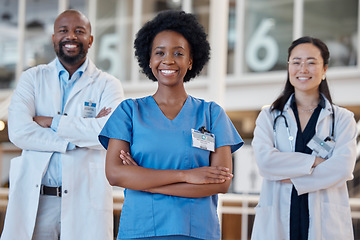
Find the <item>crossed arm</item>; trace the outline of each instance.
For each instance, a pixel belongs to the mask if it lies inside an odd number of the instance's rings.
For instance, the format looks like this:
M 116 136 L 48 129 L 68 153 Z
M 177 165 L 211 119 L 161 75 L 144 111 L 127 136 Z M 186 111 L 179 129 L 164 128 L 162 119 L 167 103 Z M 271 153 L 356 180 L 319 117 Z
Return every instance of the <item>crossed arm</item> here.
M 312 168 L 314 168 L 326 160 L 327 159 L 324 159 L 320 157 L 315 157 L 315 160 L 313 166 L 312 164 Z M 292 185 L 293 181 L 292 183 L 291 179 L 282 179 L 284 180 L 280 180 L 284 183 L 291 183 Z
M 35 122 L 41 127 L 45 129 L 46 128 L 51 128 L 53 117 L 41 116 L 37 116 L 33 117 L 33 119 L 34 123 Z M 105 107 L 101 109 L 101 110 L 95 118 L 99 118 L 106 117 L 110 112 L 111 114 L 111 109 L 110 107 L 108 108 Z M 70 142 L 69 143 L 66 150 L 72 150 L 76 148 L 76 146 L 74 143 Z
M 145 168 L 137 165 L 130 155 L 129 144 L 128 142 L 116 139 L 110 139 L 109 141 L 106 159 L 105 171 L 110 184 L 134 190 L 144 191 L 182 197 L 203 197 L 226 192 L 230 186 L 230 182 L 233 176 L 231 173 L 232 169 L 232 162 L 230 145 L 217 148 L 215 152 L 210 154 L 210 166 L 184 170 L 170 169 L 164 170 Z
M 335 130 L 336 134 L 336 145 L 330 158 L 325 159 L 309 154 L 294 152 L 281 152 L 274 148 L 273 135 L 273 121 L 268 110 L 263 110 L 260 114 L 258 118 L 254 134 L 253 145 L 257 163 L 259 167 L 260 174 L 266 179 L 272 181 L 280 181 L 288 183 L 293 183 L 299 194 L 326 189 L 331 187 L 342 186 L 348 180 L 352 178 L 352 173 L 356 157 L 356 123 L 351 112 L 337 109 Z
M 44 128 L 50 128 L 52 123 L 53 117 L 40 116 L 36 116 L 32 118 L 37 124 Z M 98 114 L 95 118 L 99 118 L 107 116 L 111 111 L 111 108 L 108 108 L 104 107 Z

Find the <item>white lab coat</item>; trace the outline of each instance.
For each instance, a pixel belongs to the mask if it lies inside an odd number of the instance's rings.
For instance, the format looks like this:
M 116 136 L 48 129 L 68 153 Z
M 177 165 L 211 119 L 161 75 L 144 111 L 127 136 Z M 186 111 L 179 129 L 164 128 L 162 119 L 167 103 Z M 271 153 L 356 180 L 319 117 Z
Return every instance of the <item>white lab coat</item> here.
M 262 188 L 259 202 L 256 208 L 256 213 L 252 236 L 252 240 L 288 240 L 290 236 L 290 207 L 292 187 L 294 185 L 299 194 L 308 193 L 310 223 L 308 240 L 353 240 L 353 230 L 346 181 L 351 180 L 356 158 L 356 123 L 352 112 L 334 105 L 335 119 L 335 129 L 334 133 L 336 144 L 331 156 L 327 160 L 316 167 L 312 168 L 315 159 L 315 155 L 293 152 L 291 150 L 288 134 L 282 118 L 278 120 L 276 124 L 277 148 L 274 147 L 274 133 L 273 129 L 274 119 L 280 113 L 276 111 L 270 112 L 269 107 L 262 110 L 258 116 L 252 144 L 260 173 L 263 178 Z M 326 107 L 321 110 L 316 127 L 316 135 L 323 139 L 330 135 L 332 122 L 332 109 L 330 104 L 326 99 Z M 290 105 L 290 99 L 284 107 L 284 114 L 289 125 L 290 135 L 294 137 L 292 144 L 294 150 L 297 131 L 296 119 Z M 284 183 L 279 180 L 290 178 L 293 184 Z
M 104 107 L 111 107 L 113 111 L 123 99 L 123 91 L 120 81 L 114 77 L 101 71 L 90 61 L 88 66 L 81 78 L 76 81 L 67 101 L 56 133 L 50 128 L 43 128 L 33 121 L 33 116 L 55 116 L 61 109 L 60 85 L 55 60 L 50 63 L 32 68 L 23 73 L 13 95 L 9 108 L 9 138 L 17 146 L 23 150 L 21 156 L 12 160 L 10 170 L 10 186 L 9 199 L 3 233 L 1 240 L 30 240 L 33 233 L 38 206 L 41 181 L 46 171 L 53 152 L 60 152 L 62 163 L 62 188 L 61 221 L 61 239 L 68 240 L 113 240 L 113 206 L 112 189 L 105 176 L 104 166 L 106 153 L 98 141 L 98 135 L 109 116 L 101 118 L 83 118 L 84 102 L 90 100 L 96 104 L 96 115 Z M 67 151 L 67 146 L 69 142 L 76 144 L 76 149 Z

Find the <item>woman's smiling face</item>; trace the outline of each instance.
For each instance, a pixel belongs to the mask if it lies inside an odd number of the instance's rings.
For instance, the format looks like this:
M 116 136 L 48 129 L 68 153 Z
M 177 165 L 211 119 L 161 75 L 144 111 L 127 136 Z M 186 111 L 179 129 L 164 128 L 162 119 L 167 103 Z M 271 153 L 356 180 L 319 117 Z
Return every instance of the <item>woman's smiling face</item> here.
M 324 66 L 324 61 L 322 57 L 319 49 L 314 45 L 310 43 L 305 43 L 297 46 L 293 49 L 289 58 L 289 63 L 288 67 L 290 82 L 294 87 L 295 91 L 301 91 L 305 92 L 310 93 L 314 91 L 318 92 L 319 85 L 324 77 L 328 66 Z
M 183 80 L 187 72 L 192 66 L 192 61 L 190 45 L 184 36 L 174 31 L 162 31 L 156 35 L 153 41 L 150 59 L 150 66 L 154 75 L 158 81 L 159 84 L 169 86 L 183 84 Z

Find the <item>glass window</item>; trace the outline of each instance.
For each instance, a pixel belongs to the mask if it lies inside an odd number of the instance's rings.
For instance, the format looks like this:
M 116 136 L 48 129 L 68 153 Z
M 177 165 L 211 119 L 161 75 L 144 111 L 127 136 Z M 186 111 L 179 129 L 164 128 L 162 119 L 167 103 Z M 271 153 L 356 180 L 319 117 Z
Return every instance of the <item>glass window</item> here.
M 210 1 L 208 0 L 193 0 L 192 13 L 196 15 L 200 23 L 204 28 L 207 33 L 209 32 L 209 24 L 210 6 Z
M 229 3 L 229 8 L 228 29 L 228 43 L 227 64 L 227 73 L 230 74 L 234 74 L 235 56 L 235 48 L 237 40 L 236 31 L 237 24 L 236 23 L 237 19 L 236 18 L 237 14 L 236 13 L 236 0 L 231 0 Z
M 4 89 L 13 87 L 14 82 L 15 78 L 16 65 L 18 57 L 17 51 L 18 33 L 18 1 L 0 0 L 0 38 L 0 89 Z
M 304 10 L 304 35 L 307 35 L 319 38 L 327 44 L 330 52 L 330 59 L 329 66 L 351 66 L 356 65 L 357 59 L 357 32 L 358 10 L 358 0 L 313 0 L 311 1 L 305 1 Z
M 286 69 L 287 55 L 287 46 L 289 46 L 292 40 L 293 10 L 293 1 L 285 0 L 246 0 L 245 31 L 244 35 L 245 39 L 245 59 L 243 68 L 245 72 L 262 72 L 267 71 L 282 70 Z
M 148 21 L 155 17 L 156 14 L 161 11 L 170 10 L 181 10 L 182 2 L 179 0 L 143 0 L 143 15 L 142 22 L 143 24 Z
M 88 0 L 69 0 L 69 9 L 75 9 L 80 11 L 88 17 L 88 12 L 86 8 L 85 8 L 87 5 Z M 57 0 L 60 1 L 64 1 L 62 0 Z
M 53 25 L 56 18 L 58 14 L 58 0 L 38 0 L 36 1 L 27 1 L 26 10 L 26 18 L 25 22 L 26 26 L 25 36 L 24 51 L 24 57 L 23 68 L 26 69 L 35 66 L 39 64 L 47 63 L 55 58 L 55 53 L 53 49 L 52 39 L 53 29 Z
M 96 57 L 96 65 L 101 69 L 113 75 L 122 81 L 130 81 L 131 65 L 133 58 L 133 42 L 132 23 L 133 1 L 129 0 L 123 0 L 119 1 L 115 0 L 110 0 L 106 1 L 98 1 L 98 5 L 102 6 L 97 8 L 96 35 L 94 38 Z
M 208 0 L 193 0 L 192 11 L 193 15 L 194 13 L 198 19 L 199 23 L 204 27 L 206 33 L 208 34 L 209 32 L 209 28 L 210 8 L 210 1 Z M 200 76 L 206 76 L 208 72 L 208 64 L 204 66 L 204 67 L 200 74 Z M 210 53 L 210 58 L 211 56 L 211 51 Z

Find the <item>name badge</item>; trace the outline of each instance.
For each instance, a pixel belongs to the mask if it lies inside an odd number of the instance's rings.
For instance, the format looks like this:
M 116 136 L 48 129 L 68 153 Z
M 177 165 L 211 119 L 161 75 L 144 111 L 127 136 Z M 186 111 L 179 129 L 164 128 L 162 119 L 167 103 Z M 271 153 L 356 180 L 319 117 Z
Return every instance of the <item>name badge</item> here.
M 83 116 L 85 118 L 95 118 L 96 116 L 96 103 L 91 102 L 91 100 L 88 100 L 90 101 L 84 103 Z
M 316 136 L 315 136 L 308 142 L 307 146 L 316 153 L 317 156 L 322 158 L 327 159 L 335 146 L 335 142 L 332 140 L 325 141 Z
M 210 133 L 211 132 L 203 132 L 198 130 L 192 129 L 191 128 L 192 134 L 192 146 L 198 148 L 210 151 L 215 152 L 215 135 Z

